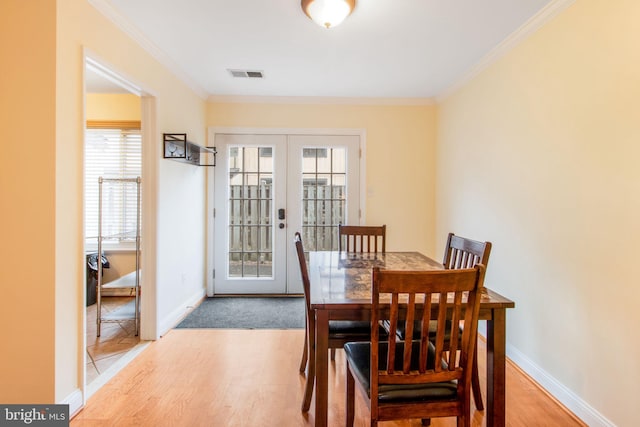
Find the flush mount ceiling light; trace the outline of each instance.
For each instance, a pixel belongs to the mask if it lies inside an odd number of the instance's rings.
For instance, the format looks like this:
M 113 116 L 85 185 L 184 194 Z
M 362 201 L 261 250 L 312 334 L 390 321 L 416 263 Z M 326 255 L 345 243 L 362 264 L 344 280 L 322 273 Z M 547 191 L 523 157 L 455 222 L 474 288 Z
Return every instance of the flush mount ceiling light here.
M 302 0 L 301 2 L 302 8 L 306 15 L 319 25 L 328 29 L 338 25 L 352 12 L 355 7 L 355 0 Z

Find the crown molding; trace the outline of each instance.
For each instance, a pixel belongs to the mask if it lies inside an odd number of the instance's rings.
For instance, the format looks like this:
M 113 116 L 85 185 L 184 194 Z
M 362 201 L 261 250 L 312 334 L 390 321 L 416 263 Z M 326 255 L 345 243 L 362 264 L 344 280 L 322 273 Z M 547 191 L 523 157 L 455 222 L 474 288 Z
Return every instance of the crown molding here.
M 109 65 L 101 59 L 99 59 L 97 55 L 89 49 L 85 47 L 84 50 L 85 63 L 86 69 L 115 85 L 123 89 L 129 93 L 138 96 L 142 96 L 143 91 L 139 85 L 133 82 L 133 79 L 117 72 Z
M 442 102 L 457 91 L 475 78 L 491 65 L 500 59 L 522 42 L 528 37 L 534 33 L 575 2 L 575 0 L 553 0 L 488 53 L 459 80 L 451 85 L 435 98 L 437 103 Z
M 247 96 L 225 95 L 210 95 L 207 100 L 212 103 L 225 103 L 266 104 L 301 104 L 324 105 L 360 105 L 383 106 L 426 106 L 435 105 L 435 101 L 431 98 L 388 98 L 344 97 L 301 97 L 291 96 Z
M 201 99 L 205 100 L 209 93 L 196 83 L 163 51 L 156 45 L 147 38 L 128 20 L 104 0 L 87 0 L 90 4 L 117 27 L 137 43 L 155 59 L 163 65 L 180 80 L 198 95 Z

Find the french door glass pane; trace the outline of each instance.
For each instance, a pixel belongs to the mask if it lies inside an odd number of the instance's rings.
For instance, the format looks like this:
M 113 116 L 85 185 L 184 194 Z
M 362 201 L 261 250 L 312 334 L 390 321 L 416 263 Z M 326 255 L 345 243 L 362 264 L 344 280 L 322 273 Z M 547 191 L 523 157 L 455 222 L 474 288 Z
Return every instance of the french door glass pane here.
M 346 150 L 342 148 L 305 148 L 303 152 L 302 167 L 302 217 L 303 241 L 306 249 L 311 251 L 328 250 L 338 250 L 337 225 L 345 222 L 346 210 Z
M 273 269 L 272 203 L 273 161 L 272 149 L 268 147 L 230 147 L 229 152 L 229 225 L 229 262 L 228 269 L 229 277 L 241 278 L 246 277 L 273 277 Z

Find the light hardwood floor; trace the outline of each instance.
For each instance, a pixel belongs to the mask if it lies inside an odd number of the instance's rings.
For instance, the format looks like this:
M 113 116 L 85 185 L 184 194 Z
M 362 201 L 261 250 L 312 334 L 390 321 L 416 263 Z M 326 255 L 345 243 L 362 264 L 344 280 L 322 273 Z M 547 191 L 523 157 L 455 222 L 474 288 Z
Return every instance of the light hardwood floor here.
M 304 386 L 304 377 L 298 373 L 303 337 L 303 330 L 215 330 L 175 329 L 159 340 L 153 343 L 115 377 L 89 399 L 86 406 L 71 422 L 71 426 L 265 426 L 314 426 L 313 404 L 308 414 L 301 413 L 300 408 Z M 507 426 L 585 426 L 581 422 L 539 388 L 509 362 L 507 368 Z M 343 352 L 338 350 L 335 363 L 330 364 L 329 383 L 329 426 L 345 426 L 344 390 L 345 364 Z M 356 394 L 356 426 L 369 425 L 369 412 L 358 390 Z M 420 420 L 380 423 L 381 426 L 421 426 Z M 472 426 L 485 426 L 484 412 L 473 410 Z M 456 426 L 455 418 L 433 419 L 432 426 Z M 484 343 L 480 341 L 480 354 L 484 354 Z M 482 357 L 480 361 L 481 373 L 485 363 Z

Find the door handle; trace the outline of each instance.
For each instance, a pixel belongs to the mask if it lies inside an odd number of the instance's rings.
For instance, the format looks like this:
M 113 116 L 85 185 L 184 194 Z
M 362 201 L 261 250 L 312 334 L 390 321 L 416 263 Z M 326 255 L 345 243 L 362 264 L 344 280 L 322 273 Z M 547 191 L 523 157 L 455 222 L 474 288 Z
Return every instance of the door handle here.
M 285 209 L 281 208 L 282 209 L 278 209 L 278 219 L 281 220 L 285 220 Z

